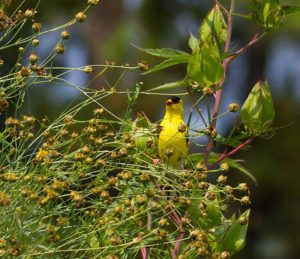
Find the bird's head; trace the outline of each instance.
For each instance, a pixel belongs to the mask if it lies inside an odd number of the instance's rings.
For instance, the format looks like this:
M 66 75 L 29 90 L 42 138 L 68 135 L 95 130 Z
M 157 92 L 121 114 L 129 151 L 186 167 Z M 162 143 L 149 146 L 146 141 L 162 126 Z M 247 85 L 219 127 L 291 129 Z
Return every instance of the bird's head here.
M 167 112 L 171 112 L 181 114 L 184 112 L 183 107 L 183 103 L 181 99 L 179 97 L 175 96 L 170 96 L 172 97 L 168 97 L 165 102 L 166 106 L 166 110 Z

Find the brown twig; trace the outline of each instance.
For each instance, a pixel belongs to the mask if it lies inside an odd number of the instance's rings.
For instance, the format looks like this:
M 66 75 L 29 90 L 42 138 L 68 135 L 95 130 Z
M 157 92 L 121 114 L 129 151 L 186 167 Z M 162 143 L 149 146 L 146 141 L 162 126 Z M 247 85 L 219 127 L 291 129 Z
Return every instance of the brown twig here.
M 232 62 L 237 56 L 243 53 L 248 50 L 248 49 L 262 38 L 265 34 L 266 33 L 261 30 L 259 30 L 248 43 L 237 51 L 231 56 L 226 59 L 228 59 L 228 63 Z

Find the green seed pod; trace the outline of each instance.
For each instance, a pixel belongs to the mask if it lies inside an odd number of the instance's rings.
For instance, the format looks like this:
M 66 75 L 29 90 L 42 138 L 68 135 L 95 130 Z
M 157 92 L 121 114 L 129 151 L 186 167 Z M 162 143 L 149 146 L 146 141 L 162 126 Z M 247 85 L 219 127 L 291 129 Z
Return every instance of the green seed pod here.
M 281 5 L 279 0 L 264 0 L 262 1 L 252 0 L 253 4 L 252 5 L 253 14 L 252 12 L 252 18 L 259 26 L 268 31 L 275 30 L 279 28 L 285 21 L 286 15 L 285 17 L 285 12 L 282 6 Z
M 273 121 L 275 114 L 273 101 L 272 97 L 267 81 L 259 81 L 253 88 L 250 93 L 243 105 L 241 109 L 241 121 L 244 125 L 246 130 L 251 133 L 255 135 L 262 135 L 270 130 L 270 126 Z

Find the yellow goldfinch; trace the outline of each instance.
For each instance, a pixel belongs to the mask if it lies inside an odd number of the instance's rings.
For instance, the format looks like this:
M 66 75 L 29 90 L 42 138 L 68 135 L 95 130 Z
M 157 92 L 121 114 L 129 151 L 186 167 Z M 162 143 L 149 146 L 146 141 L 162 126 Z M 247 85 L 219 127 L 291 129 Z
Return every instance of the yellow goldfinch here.
M 178 97 L 172 96 L 167 98 L 165 102 L 166 106 L 166 112 L 162 121 L 160 125 L 161 129 L 158 142 L 158 149 L 160 158 L 174 168 L 180 168 L 182 164 L 184 158 L 186 157 L 188 149 L 187 146 L 187 128 L 184 121 L 183 116 L 184 111 L 183 106 L 183 101 Z

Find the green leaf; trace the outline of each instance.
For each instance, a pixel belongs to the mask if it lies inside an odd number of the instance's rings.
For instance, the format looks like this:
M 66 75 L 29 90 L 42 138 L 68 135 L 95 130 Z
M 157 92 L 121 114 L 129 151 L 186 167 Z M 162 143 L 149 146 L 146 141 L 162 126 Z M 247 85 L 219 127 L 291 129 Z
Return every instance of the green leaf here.
M 220 251 L 226 251 L 230 252 L 231 255 L 236 253 L 241 250 L 244 246 L 245 244 L 247 231 L 250 212 L 249 208 L 248 210 L 243 213 L 240 217 L 240 219 L 242 218 L 248 223 L 244 224 L 241 224 L 238 220 L 230 225 L 224 227 L 226 228 L 226 229 L 223 235 L 218 238 L 218 242 L 220 249 L 221 247 Z
M 204 20 L 199 30 L 199 36 L 200 42 L 216 42 L 220 47 L 220 45 L 225 43 L 226 39 L 227 30 L 227 26 L 222 13 L 220 9 L 219 5 L 215 5 L 214 7 L 208 14 Z
M 161 70 L 165 68 L 179 64 L 186 63 L 188 63 L 189 59 L 189 56 L 185 55 L 181 55 L 173 58 L 168 59 L 159 64 L 147 71 L 141 74 L 145 75 L 156 71 Z
M 149 90 L 147 91 L 154 91 L 163 90 L 167 90 L 176 88 L 181 87 L 188 86 L 188 82 L 185 80 L 180 80 L 182 81 L 178 81 L 164 84 L 156 87 Z
M 273 101 L 272 97 L 267 81 L 263 82 L 264 81 L 259 81 L 253 88 L 250 93 L 243 105 L 241 109 L 241 120 L 247 130 L 252 133 L 256 135 L 261 135 L 269 130 L 270 126 L 273 121 L 275 114 Z
M 212 202 L 208 202 L 206 205 L 207 217 L 203 220 L 205 223 L 205 227 L 208 229 L 215 226 L 219 225 L 223 220 L 223 214 L 222 214 L 220 209 L 220 205 L 217 199 L 216 200 Z
M 285 12 L 283 6 L 280 5 L 279 0 L 266 0 L 262 1 L 252 1 L 253 3 L 251 7 L 253 11 L 252 19 L 260 26 L 266 30 L 268 31 L 277 29 L 279 27 L 285 22 Z
M 226 158 L 222 161 L 228 163 L 229 166 L 235 169 L 236 169 L 247 176 L 251 179 L 256 183 L 257 183 L 256 178 L 252 175 L 250 171 L 242 165 L 240 164 L 241 160 L 239 160 L 228 158 Z M 202 161 L 204 161 L 204 153 L 195 153 L 190 155 L 189 155 L 185 162 L 185 168 L 190 168 L 191 166 L 191 162 L 194 166 L 191 167 L 194 168 L 196 164 Z M 210 155 L 208 162 L 208 164 L 214 164 L 220 158 L 222 154 L 213 152 L 211 152 Z
M 183 51 L 168 48 L 156 49 L 148 49 L 139 47 L 135 45 L 132 45 L 142 51 L 154 56 L 155 56 L 168 59 L 171 58 L 175 58 L 179 56 L 184 56 L 189 57 L 189 54 Z
M 190 32 L 190 37 L 188 43 L 189 46 L 192 51 L 197 50 L 195 49 L 199 46 L 199 42 L 198 38 L 197 38 L 191 33 Z
M 296 7 L 291 6 L 287 7 L 284 7 L 285 13 L 287 16 L 298 13 L 300 12 L 300 7 Z
M 207 46 L 195 49 L 195 50 L 190 58 L 188 65 L 187 70 L 188 77 L 192 80 L 196 82 L 200 85 L 207 86 L 214 84 L 218 82 L 222 79 L 224 71 L 221 61 L 220 57 L 219 52 L 216 46 L 210 45 L 212 46 Z
M 229 166 L 238 170 L 243 173 L 255 182 L 256 185 L 257 183 L 257 182 L 256 178 L 252 175 L 250 171 L 242 165 L 241 165 L 239 160 L 225 159 L 224 162 L 228 162 L 228 164 Z

